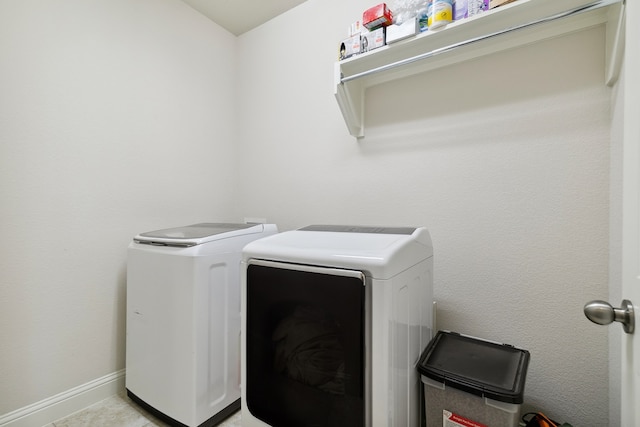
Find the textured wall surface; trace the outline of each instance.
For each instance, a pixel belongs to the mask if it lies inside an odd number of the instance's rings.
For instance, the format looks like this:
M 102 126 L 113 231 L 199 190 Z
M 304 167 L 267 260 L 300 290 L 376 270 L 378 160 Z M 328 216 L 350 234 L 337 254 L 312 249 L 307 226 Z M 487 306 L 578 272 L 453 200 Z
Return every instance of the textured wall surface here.
M 124 368 L 126 247 L 135 234 L 154 229 L 185 225 L 210 219 L 231 220 L 233 188 L 229 178 L 235 169 L 233 111 L 235 39 L 178 0 L 108 1 L 0 1 L 0 226 L 2 242 L 0 253 L 0 414 L 7 413 Z
M 242 216 L 264 218 L 285 230 L 315 223 L 379 225 L 424 225 L 431 231 L 435 250 L 435 287 L 439 327 L 515 345 L 532 352 L 524 405 L 576 425 L 608 425 L 608 331 L 586 322 L 581 308 L 587 300 L 608 298 L 610 91 L 604 85 L 604 31 L 600 27 L 368 89 L 365 138 L 357 141 L 349 135 L 333 95 L 333 66 L 347 26 L 370 4 L 364 1 L 311 0 L 236 40 L 179 1 L 26 1 L 0 3 L 0 220 L 3 239 L 0 260 L 0 368 L 0 414 L 25 406 L 124 367 L 125 249 L 134 233 L 206 220 L 239 220 Z M 322 30 L 313 30 L 311 22 L 323 22 Z
M 537 409 L 575 425 L 608 425 L 608 331 L 587 321 L 581 311 L 585 301 L 608 296 L 610 102 L 611 92 L 604 84 L 604 30 L 598 28 L 504 52 L 367 89 L 364 139 L 358 141 L 349 135 L 331 91 L 336 49 L 326 45 L 326 37 L 291 39 L 289 35 L 303 31 L 311 16 L 326 24 L 325 32 L 337 40 L 344 35 L 344 25 L 368 4 L 362 1 L 346 4 L 335 2 L 308 2 L 240 39 L 240 78 L 245 84 L 240 91 L 241 117 L 252 119 L 252 126 L 242 128 L 242 210 L 276 221 L 283 230 L 318 222 L 426 226 L 432 234 L 435 256 L 435 288 L 439 327 L 518 346 L 531 352 L 524 409 Z M 341 9 L 338 19 L 331 15 Z

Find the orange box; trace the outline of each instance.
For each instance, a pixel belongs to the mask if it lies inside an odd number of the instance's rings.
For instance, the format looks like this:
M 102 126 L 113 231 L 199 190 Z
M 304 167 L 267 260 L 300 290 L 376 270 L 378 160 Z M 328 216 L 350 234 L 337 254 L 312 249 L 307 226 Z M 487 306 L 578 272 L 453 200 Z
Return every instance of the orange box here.
M 393 20 L 393 16 L 391 10 L 387 7 L 386 3 L 381 3 L 364 11 L 362 20 L 363 26 L 369 30 L 374 30 L 381 27 L 385 27 L 392 24 Z

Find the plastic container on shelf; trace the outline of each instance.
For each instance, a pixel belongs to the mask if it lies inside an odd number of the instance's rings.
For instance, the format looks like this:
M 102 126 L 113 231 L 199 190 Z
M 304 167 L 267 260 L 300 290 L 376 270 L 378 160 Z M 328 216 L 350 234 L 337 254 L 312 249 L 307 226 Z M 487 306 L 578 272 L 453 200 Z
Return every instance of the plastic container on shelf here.
M 437 29 L 445 26 L 453 21 L 453 0 L 432 0 L 428 6 L 428 29 L 431 30 Z

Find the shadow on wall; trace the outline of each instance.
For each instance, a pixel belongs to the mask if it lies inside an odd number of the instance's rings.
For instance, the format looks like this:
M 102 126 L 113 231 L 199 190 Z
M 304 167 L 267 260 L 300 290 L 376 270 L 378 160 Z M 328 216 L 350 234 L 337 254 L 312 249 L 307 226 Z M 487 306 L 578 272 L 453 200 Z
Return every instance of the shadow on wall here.
M 545 142 L 551 134 L 556 138 L 561 138 L 563 134 L 573 135 L 576 128 L 585 129 L 585 121 L 581 112 L 586 108 L 592 112 L 602 101 L 602 93 L 607 89 L 603 87 L 564 94 L 560 100 L 554 97 L 525 100 L 501 106 L 485 107 L 481 112 L 470 110 L 451 111 L 446 117 L 442 111 L 411 120 L 407 118 L 393 123 L 374 120 L 365 126 L 365 138 L 359 146 L 362 153 L 367 154 L 410 151 L 419 151 L 441 148 L 453 148 L 484 144 L 512 144 L 516 141 L 525 139 L 529 146 Z M 593 117 L 594 129 L 600 129 L 605 117 Z
M 577 111 L 584 108 L 585 103 L 600 102 L 601 95 L 591 97 L 589 91 L 596 85 L 603 91 L 607 90 L 604 81 L 604 28 L 597 28 L 521 48 L 506 51 L 369 88 L 366 101 L 364 142 L 368 144 L 394 138 L 394 149 L 398 148 L 398 140 L 410 146 L 412 138 L 419 137 L 421 144 L 457 144 L 474 143 L 482 139 L 500 140 L 509 138 L 514 128 L 521 126 L 542 136 L 558 132 L 571 125 L 571 114 L 562 121 L 550 120 L 554 125 L 560 121 L 561 126 L 548 128 L 546 119 L 572 110 Z M 538 125 L 532 127 L 532 120 Z
M 114 350 L 115 354 L 114 355 L 117 370 L 125 368 L 126 346 L 126 275 L 126 263 L 123 262 L 119 270 L 118 275 L 116 290 L 114 310 L 114 316 L 115 322 L 113 332 L 113 343 L 115 343 Z

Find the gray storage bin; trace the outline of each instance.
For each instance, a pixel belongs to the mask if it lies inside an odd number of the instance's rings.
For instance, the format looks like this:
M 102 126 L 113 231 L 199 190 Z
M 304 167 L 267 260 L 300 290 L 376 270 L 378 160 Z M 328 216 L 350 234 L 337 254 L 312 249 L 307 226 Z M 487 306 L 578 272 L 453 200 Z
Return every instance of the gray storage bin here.
M 427 427 L 454 427 L 472 425 L 480 427 L 517 427 L 520 419 L 520 410 L 523 399 L 526 374 L 530 356 L 528 351 L 451 332 L 439 331 L 422 353 L 417 367 L 422 379 L 424 392 L 426 423 Z

